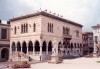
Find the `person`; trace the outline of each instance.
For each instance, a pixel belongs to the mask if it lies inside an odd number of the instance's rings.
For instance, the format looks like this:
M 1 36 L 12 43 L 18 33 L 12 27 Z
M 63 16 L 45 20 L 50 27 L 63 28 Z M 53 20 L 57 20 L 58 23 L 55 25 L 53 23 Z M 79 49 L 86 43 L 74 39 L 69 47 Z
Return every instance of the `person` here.
M 28 59 L 30 62 L 32 60 L 30 56 L 29 55 Z

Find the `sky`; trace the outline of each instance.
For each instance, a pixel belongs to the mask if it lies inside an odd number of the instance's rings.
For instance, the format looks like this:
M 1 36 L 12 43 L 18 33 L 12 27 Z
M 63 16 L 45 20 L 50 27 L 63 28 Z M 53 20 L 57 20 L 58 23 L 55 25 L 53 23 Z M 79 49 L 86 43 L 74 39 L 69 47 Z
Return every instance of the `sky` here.
M 100 0 L 0 0 L 0 19 L 6 21 L 4 20 L 8 20 L 14 17 L 23 15 L 36 12 L 37 11 L 41 8 L 43 10 L 47 10 L 47 12 L 56 13 L 57 16 L 58 14 L 63 16 L 63 18 L 70 20 L 71 20 L 78 23 L 83 25 L 84 26 L 83 29 L 84 33 L 86 31 L 92 31 L 91 25 L 92 26 L 93 26 L 97 24 L 100 24 Z

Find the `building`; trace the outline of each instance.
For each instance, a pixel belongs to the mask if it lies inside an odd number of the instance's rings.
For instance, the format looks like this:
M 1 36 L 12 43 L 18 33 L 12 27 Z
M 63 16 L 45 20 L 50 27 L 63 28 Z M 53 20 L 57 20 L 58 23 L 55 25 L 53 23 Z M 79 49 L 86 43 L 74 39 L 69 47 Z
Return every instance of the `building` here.
M 23 52 L 24 56 L 26 54 L 28 56 L 29 56 L 33 58 L 33 57 L 38 56 L 39 59 L 39 56 L 42 56 L 42 59 L 46 59 L 49 56 L 53 54 L 55 54 L 55 50 L 57 55 L 58 53 L 61 57 L 61 55 L 66 56 L 71 55 L 75 56 L 79 56 L 82 55 L 82 25 L 79 24 L 63 18 L 47 12 L 45 11 L 38 11 L 38 12 L 31 14 L 26 15 L 17 17 L 10 19 L 11 24 L 10 31 L 11 29 L 10 38 L 10 52 L 11 58 L 14 57 L 13 59 L 16 58 L 14 59 L 18 58 L 16 57 L 18 52 L 21 53 L 21 57 Z
M 9 58 L 9 53 L 10 45 L 9 32 L 10 25 L 8 24 L 2 24 L 2 21 L 0 19 L 0 61 L 7 61 Z
M 100 56 L 100 24 L 95 25 L 97 26 L 92 26 L 93 30 L 93 34 L 94 42 L 94 56 Z
M 93 32 L 85 32 L 82 34 L 83 44 L 83 55 L 91 54 L 93 51 Z

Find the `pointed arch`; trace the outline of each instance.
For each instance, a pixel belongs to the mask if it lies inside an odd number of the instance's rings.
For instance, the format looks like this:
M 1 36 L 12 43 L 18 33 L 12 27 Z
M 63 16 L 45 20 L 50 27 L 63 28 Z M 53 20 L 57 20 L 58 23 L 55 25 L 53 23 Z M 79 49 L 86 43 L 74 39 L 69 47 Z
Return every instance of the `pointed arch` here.
M 29 51 L 33 51 L 33 45 L 32 41 L 29 41 L 28 46 Z
M 34 22 L 33 27 L 33 32 L 37 31 L 36 30 L 36 24 Z
M 20 42 L 17 42 L 17 51 L 21 51 L 21 46 Z
M 59 52 L 62 46 L 61 41 L 58 43 L 58 50 Z
M 23 33 L 23 25 L 21 25 L 21 33 Z
M 52 28 L 51 27 L 51 22 L 50 24 L 50 31 L 49 29 L 50 33 Z
M 12 42 L 12 51 L 15 51 L 16 50 L 15 43 L 16 42 Z
M 14 33 L 15 35 L 17 30 L 15 25 L 14 29 Z
M 76 48 L 76 43 L 74 43 L 74 47 Z
M 51 30 L 53 34 L 53 23 L 51 27 L 52 27 Z
M 52 43 L 53 42 L 49 41 L 48 46 L 48 51 L 52 51 Z
M 46 52 L 46 41 L 43 41 L 42 47 L 42 51 Z
M 26 27 L 24 23 L 23 31 L 25 34 L 25 29 Z
M 9 50 L 7 48 L 3 48 L 1 51 L 1 58 L 5 60 L 2 61 L 7 61 L 9 58 Z
M 50 32 L 50 26 L 48 22 L 48 32 Z
M 73 43 L 71 43 L 71 50 L 73 47 Z
M 28 24 L 26 22 L 26 34 L 28 31 Z
M 27 54 L 25 53 L 27 53 L 27 48 L 25 40 L 22 44 L 22 49 L 23 53 Z
M 35 51 L 40 51 L 40 45 L 39 41 L 35 41 Z

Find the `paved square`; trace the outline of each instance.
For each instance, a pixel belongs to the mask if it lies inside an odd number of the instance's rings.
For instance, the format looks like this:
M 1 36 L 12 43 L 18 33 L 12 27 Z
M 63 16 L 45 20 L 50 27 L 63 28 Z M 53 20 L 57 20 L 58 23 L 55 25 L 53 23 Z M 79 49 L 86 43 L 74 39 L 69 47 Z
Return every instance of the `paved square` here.
M 100 60 L 100 58 L 87 58 L 81 57 L 83 58 L 69 59 L 64 60 L 64 62 L 60 64 L 48 64 L 47 62 L 43 63 L 33 64 L 31 69 L 100 69 L 100 63 L 95 62 L 99 60 Z
M 100 69 L 100 63 L 95 62 L 100 60 L 100 58 L 87 58 L 81 57 L 83 58 L 70 59 L 66 59 L 62 62 L 64 63 L 58 64 L 50 64 L 46 62 L 41 63 L 31 64 L 31 68 L 28 69 Z M 10 63 L 8 62 L 4 63 L 0 63 L 0 67 L 1 67 Z M 0 68 L 1 69 L 8 69 L 8 68 Z M 9 69 L 12 69 L 10 67 Z M 3 66 L 1 66 L 1 65 L 2 65 Z M 25 67 L 25 69 L 26 69 L 26 68 Z

